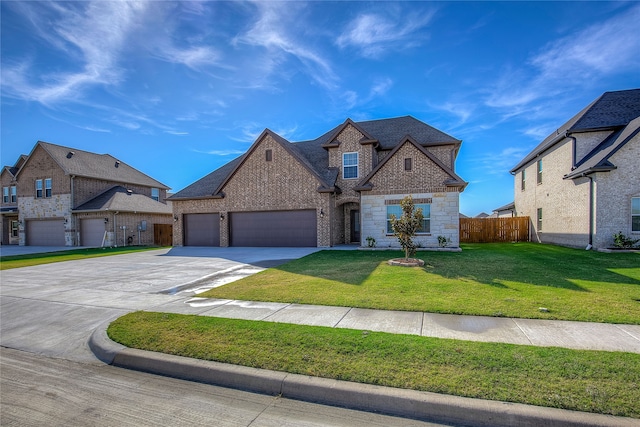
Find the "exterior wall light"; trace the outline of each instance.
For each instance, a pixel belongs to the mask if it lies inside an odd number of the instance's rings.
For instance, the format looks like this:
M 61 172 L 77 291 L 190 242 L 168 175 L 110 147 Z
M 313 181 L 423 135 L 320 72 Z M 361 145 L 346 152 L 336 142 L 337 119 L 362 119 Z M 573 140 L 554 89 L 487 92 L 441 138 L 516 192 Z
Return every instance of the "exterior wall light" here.
M 320 214 L 320 218 L 324 218 L 324 214 L 325 216 L 323 209 L 321 209 Z

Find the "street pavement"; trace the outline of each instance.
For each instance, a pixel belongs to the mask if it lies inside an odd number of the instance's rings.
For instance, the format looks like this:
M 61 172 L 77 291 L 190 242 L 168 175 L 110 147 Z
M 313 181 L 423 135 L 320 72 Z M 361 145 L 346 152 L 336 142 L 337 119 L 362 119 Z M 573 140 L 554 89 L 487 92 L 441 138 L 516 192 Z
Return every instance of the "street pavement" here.
M 506 342 L 521 344 L 640 353 L 640 326 L 500 318 L 370 310 L 354 308 L 226 300 L 212 300 L 193 297 L 196 292 L 226 283 L 275 265 L 314 252 L 316 248 L 173 248 L 0 271 L 0 344 L 4 347 L 84 363 L 101 365 L 88 345 L 96 347 L 92 337 L 101 335 L 108 322 L 131 311 L 142 310 L 180 313 L 326 326 L 489 342 Z M 132 354 L 116 347 L 107 358 L 124 360 Z M 130 359 L 145 366 L 144 360 L 153 359 L 145 352 Z M 511 405 L 515 415 L 524 413 Z M 2 255 L 9 255 L 7 247 L 2 247 Z M 353 407 L 371 410 L 376 409 L 354 405 Z M 96 340 L 107 348 L 111 344 Z M 458 406 L 468 405 L 456 400 Z

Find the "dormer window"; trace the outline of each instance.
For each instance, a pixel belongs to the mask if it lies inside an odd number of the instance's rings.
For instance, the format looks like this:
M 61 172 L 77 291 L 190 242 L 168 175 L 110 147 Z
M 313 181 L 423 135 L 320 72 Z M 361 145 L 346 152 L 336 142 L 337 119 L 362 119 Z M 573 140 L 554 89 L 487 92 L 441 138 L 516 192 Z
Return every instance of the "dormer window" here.
M 358 152 L 354 152 L 350 153 L 343 153 L 343 179 L 353 179 L 358 178 Z

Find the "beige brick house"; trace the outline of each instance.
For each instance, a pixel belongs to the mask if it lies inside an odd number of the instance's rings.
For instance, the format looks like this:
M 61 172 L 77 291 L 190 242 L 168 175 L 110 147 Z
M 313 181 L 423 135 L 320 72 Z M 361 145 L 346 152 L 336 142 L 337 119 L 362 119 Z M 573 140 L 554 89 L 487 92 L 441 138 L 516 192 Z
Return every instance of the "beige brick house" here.
M 155 244 L 154 227 L 161 225 L 171 228 L 173 222 L 171 209 L 164 201 L 168 187 L 108 154 L 97 154 L 39 141 L 28 156 L 22 156 L 16 166 L 4 168 L 2 178 L 3 191 L 9 195 L 8 199 L 3 197 L 2 212 L 2 244 L 14 244 L 38 246 L 120 246 L 134 244 Z
M 613 234 L 618 232 L 639 239 L 640 232 L 640 89 L 604 93 L 549 136 L 520 162 L 511 172 L 515 180 L 515 207 L 518 216 L 529 216 L 532 220 L 532 240 L 575 247 L 607 248 L 613 246 Z
M 291 143 L 267 128 L 256 140 L 246 153 L 171 196 L 174 215 L 174 244 L 200 246 L 310 246 L 325 247 L 343 244 L 366 244 L 367 237 L 374 238 L 378 247 L 398 246 L 390 230 L 389 216 L 398 213 L 400 200 L 407 195 L 412 195 L 417 206 L 421 207 L 425 214 L 423 229 L 416 239 L 422 247 L 438 247 L 438 235 L 450 239 L 450 246 L 458 247 L 459 194 L 467 184 L 454 171 L 460 141 L 410 116 L 396 118 L 358 122 L 348 120 L 314 140 Z

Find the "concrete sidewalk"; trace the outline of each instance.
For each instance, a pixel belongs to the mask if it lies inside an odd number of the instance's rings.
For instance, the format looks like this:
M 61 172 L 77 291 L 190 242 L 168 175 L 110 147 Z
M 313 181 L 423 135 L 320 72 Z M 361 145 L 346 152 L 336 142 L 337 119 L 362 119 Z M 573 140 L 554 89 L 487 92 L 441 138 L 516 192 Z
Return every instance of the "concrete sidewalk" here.
M 551 426 L 611 427 L 640 426 L 640 420 L 544 407 L 455 396 L 342 381 L 200 360 L 128 348 L 111 341 L 105 332 L 110 322 L 106 322 L 95 330 L 89 341 L 89 347 L 101 361 L 115 366 L 209 384 L 287 398 L 451 425 L 494 427 L 524 427 Z M 174 303 L 167 304 L 162 310 L 181 313 L 197 311 L 201 315 L 294 323 L 424 335 L 424 331 L 433 332 L 433 336 L 451 336 L 451 328 L 458 324 L 459 332 L 469 339 L 504 342 L 521 341 L 511 329 L 524 326 L 538 345 L 572 345 L 581 347 L 612 347 L 640 352 L 639 326 L 587 324 L 580 327 L 577 322 L 530 321 L 524 319 L 497 319 L 481 317 L 381 311 L 346 308 L 192 298 L 182 307 Z M 605 338 L 606 333 L 613 333 L 618 339 Z M 441 328 L 433 326 L 439 323 L 449 325 Z M 547 339 L 542 338 L 545 333 L 551 336 Z M 635 335 L 624 331 L 631 330 Z
M 640 325 L 604 324 L 599 323 L 455 315 L 414 312 L 374 310 L 357 308 L 215 299 L 195 298 L 173 302 L 154 307 L 154 311 L 254 320 L 354 329 L 474 341 L 557 347 L 585 350 L 598 350 L 640 353 Z

